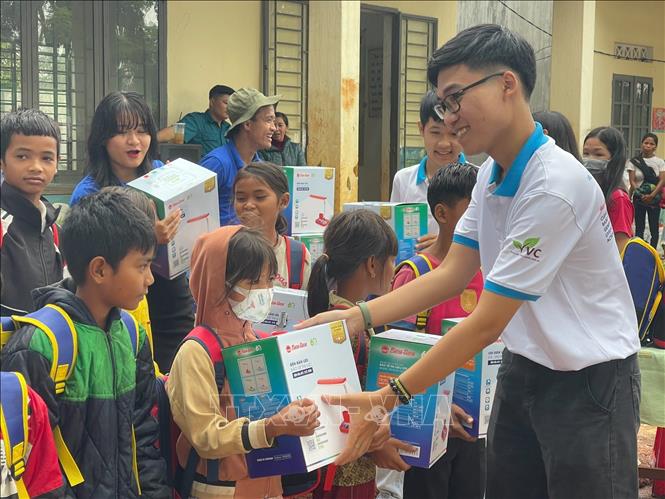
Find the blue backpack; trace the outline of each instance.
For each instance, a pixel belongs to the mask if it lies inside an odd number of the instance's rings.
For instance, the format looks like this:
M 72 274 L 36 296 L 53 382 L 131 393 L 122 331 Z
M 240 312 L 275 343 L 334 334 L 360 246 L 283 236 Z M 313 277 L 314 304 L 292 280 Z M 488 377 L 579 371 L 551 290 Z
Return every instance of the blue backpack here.
M 624 269 L 632 296 L 637 317 L 639 339 L 643 346 L 650 345 L 664 347 L 665 333 L 663 319 L 663 293 L 665 286 L 665 269 L 658 253 L 655 249 L 640 238 L 634 237 L 628 241 L 621 254 Z
M 49 340 L 53 354 L 50 370 L 50 376 L 55 385 L 55 394 L 59 395 L 64 392 L 66 383 L 73 372 L 78 352 L 78 334 L 70 316 L 65 310 L 55 304 L 49 304 L 42 308 L 25 316 L 0 317 L 0 346 L 4 347 L 10 337 L 24 325 L 32 325 L 45 333 Z M 73 487 L 84 482 L 84 478 L 65 442 L 60 429 L 57 425 L 53 431 L 59 462 L 69 483 Z M 120 314 L 122 322 L 128 330 L 135 358 L 138 352 L 139 326 L 135 319 L 127 312 L 122 310 Z M 135 437 L 132 441 L 132 449 L 134 468 L 136 475 L 136 483 L 140 487 L 137 469 Z M 134 430 L 132 426 L 132 436 L 134 437 Z M 5 397 L 3 384 L 3 398 Z

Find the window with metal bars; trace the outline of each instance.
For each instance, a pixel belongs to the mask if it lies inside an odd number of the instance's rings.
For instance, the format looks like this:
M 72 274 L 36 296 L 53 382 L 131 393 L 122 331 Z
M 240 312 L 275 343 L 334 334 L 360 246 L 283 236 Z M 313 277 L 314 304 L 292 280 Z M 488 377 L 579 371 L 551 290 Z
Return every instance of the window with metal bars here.
M 282 96 L 277 109 L 287 115 L 289 120 L 288 136 L 305 150 L 307 138 L 307 65 L 308 43 L 308 3 L 304 1 L 280 1 L 270 0 L 263 3 L 263 90 L 266 95 L 278 94 Z
M 54 194 L 68 194 L 82 176 L 86 166 L 86 142 L 95 105 L 108 93 L 115 90 L 135 91 L 144 96 L 158 123 L 165 114 L 165 75 L 164 12 L 165 2 L 144 0 L 113 2 L 86 2 L 59 0 L 18 1 L 2 0 L 2 30 L 0 40 L 0 115 L 22 107 L 39 108 L 60 124 L 61 138 L 58 172 L 47 192 Z
M 626 141 L 628 154 L 631 156 L 639 152 L 641 139 L 650 129 L 651 108 L 653 87 L 652 78 L 614 74 L 612 86 L 612 126 L 621 131 Z
M 400 118 L 399 141 L 400 154 L 399 161 L 399 169 L 418 163 L 425 154 L 421 137 L 418 129 L 420 102 L 424 94 L 431 88 L 427 80 L 427 63 L 434 50 L 437 36 L 437 20 L 432 18 L 426 18 L 407 15 L 401 15 L 400 50 Z

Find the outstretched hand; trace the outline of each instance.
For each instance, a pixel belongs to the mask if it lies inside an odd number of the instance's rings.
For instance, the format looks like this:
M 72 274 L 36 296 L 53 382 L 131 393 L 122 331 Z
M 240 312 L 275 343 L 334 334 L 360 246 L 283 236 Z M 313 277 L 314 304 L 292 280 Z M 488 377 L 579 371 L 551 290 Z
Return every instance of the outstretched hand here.
M 329 404 L 345 406 L 348 410 L 350 417 L 350 428 L 347 442 L 345 447 L 335 461 L 335 465 L 339 466 L 356 460 L 369 451 L 374 440 L 374 436 L 382 422 L 384 422 L 388 413 L 382 401 L 382 397 L 376 392 L 361 392 L 339 395 L 322 395 L 322 401 Z

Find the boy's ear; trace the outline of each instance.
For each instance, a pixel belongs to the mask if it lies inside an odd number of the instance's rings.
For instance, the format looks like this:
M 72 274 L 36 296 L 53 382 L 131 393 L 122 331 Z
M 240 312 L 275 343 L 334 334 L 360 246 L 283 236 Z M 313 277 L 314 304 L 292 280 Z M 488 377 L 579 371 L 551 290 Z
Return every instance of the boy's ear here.
M 439 203 L 435 205 L 434 216 L 438 224 L 446 224 L 448 221 L 448 211 L 447 213 L 448 207 L 443 203 Z
M 103 256 L 97 256 L 92 259 L 88 265 L 88 275 L 90 279 L 97 284 L 100 284 L 109 274 L 111 270 Z
M 424 137 L 424 131 L 425 127 L 419 120 L 418 122 L 418 126 L 419 132 L 422 138 L 423 135 Z

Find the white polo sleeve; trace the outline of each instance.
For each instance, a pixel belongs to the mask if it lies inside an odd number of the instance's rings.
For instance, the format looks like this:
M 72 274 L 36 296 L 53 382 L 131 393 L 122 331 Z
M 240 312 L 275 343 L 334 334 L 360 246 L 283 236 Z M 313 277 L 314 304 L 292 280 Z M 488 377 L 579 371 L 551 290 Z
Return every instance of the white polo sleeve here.
M 522 300 L 535 301 L 546 292 L 557 275 L 559 269 L 581 238 L 583 231 L 579 224 L 572 206 L 560 197 L 546 193 L 535 193 L 518 202 L 514 212 L 510 216 L 506 240 L 492 268 L 487 275 L 485 289 L 507 297 Z
M 478 182 L 473 189 L 471 199 L 468 208 L 459 220 L 456 226 L 453 237 L 453 242 L 464 245 L 479 251 L 478 226 L 478 216 L 479 210 L 478 201 L 479 191 Z

